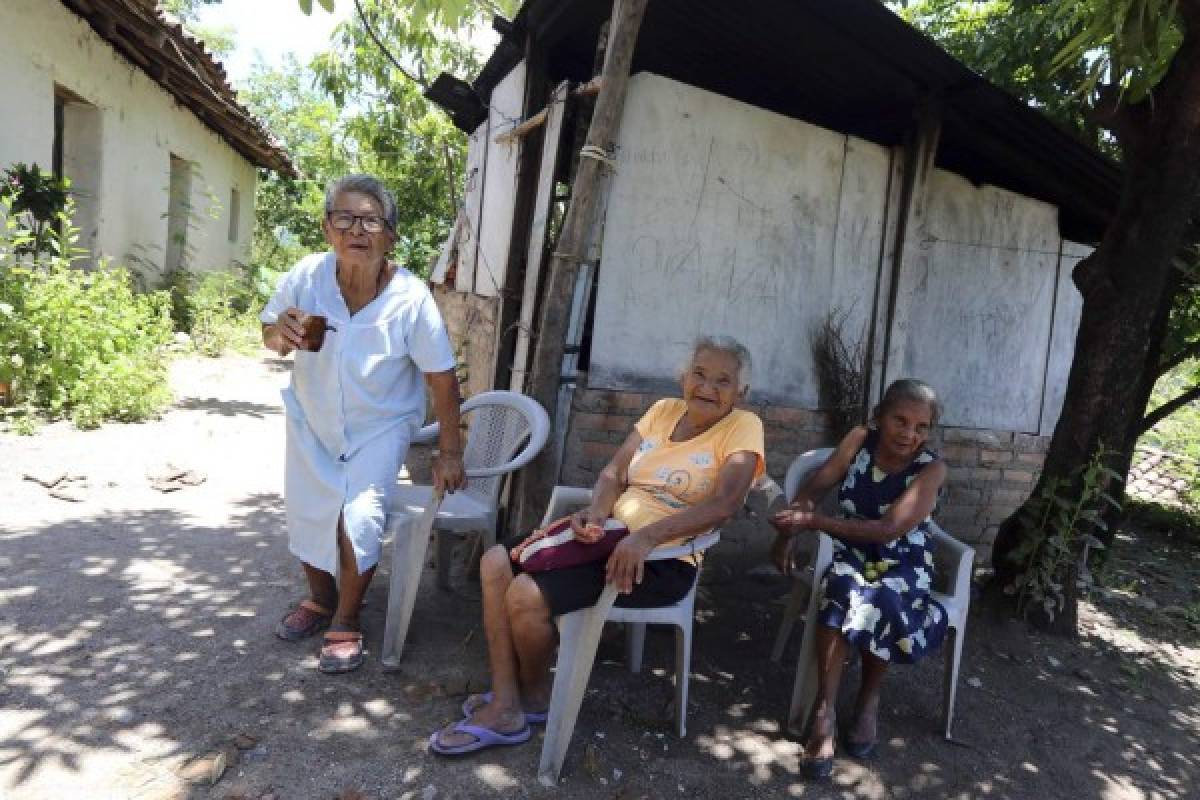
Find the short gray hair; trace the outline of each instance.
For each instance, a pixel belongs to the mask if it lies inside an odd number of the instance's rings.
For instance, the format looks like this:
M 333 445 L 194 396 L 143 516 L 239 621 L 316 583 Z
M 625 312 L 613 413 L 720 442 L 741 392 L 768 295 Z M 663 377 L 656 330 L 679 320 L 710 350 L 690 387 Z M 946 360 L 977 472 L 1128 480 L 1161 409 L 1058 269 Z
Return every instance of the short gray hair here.
M 705 350 L 729 354 L 734 358 L 738 365 L 737 381 L 739 393 L 749 388 L 753 367 L 751 354 L 748 349 L 733 337 L 724 335 L 712 336 L 698 336 L 694 342 L 688 362 L 684 369 L 689 368 L 697 353 Z
M 895 381 L 887 387 L 880 402 L 872 411 L 871 418 L 875 422 L 892 407 L 903 402 L 914 402 L 926 404 L 930 410 L 931 420 L 931 425 L 936 426 L 944 410 L 934 388 L 919 379 L 904 378 Z
M 328 215 L 333 209 L 333 204 L 337 195 L 346 192 L 355 192 L 372 196 L 379 204 L 384 218 L 390 230 L 395 232 L 398 219 L 398 211 L 394 196 L 378 178 L 367 174 L 349 174 L 331 181 L 326 188 L 324 204 L 325 214 Z

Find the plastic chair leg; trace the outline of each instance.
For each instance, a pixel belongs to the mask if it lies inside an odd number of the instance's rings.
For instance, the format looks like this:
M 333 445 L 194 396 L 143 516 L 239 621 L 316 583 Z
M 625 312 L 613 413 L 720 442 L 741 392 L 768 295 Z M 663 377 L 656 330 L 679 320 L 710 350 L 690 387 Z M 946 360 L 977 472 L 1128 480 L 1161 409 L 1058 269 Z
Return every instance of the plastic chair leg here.
M 381 660 L 384 665 L 390 667 L 397 666 L 401 657 L 419 586 L 427 551 L 430 530 L 440 504 L 440 497 L 435 495 L 435 502 L 431 502 L 423 514 L 415 520 L 401 514 L 391 515 L 387 525 L 393 529 L 393 554 Z
M 803 606 L 806 596 L 811 590 L 802 579 L 797 578 L 793 584 L 793 588 L 783 615 L 770 658 L 774 662 L 779 662 L 796 621 L 799 617 L 800 611 Z
M 548 719 L 538 769 L 539 782 L 548 787 L 555 787 L 564 762 L 593 665 L 602 629 L 616 597 L 616 588 L 608 584 L 593 608 L 567 614 L 559 619 L 560 641 Z
M 686 736 L 686 726 L 688 707 L 688 692 L 689 688 L 691 641 L 692 637 L 692 622 L 690 615 L 685 624 L 676 627 L 675 695 L 676 728 L 678 736 L 682 738 Z
M 819 589 L 815 588 L 811 593 L 797 666 L 796 677 L 786 725 L 787 730 L 797 735 L 803 735 L 803 729 L 811 713 L 817 692 L 815 637 L 818 624 L 816 620 L 819 603 Z
M 627 667 L 631 673 L 638 673 L 642 668 L 646 627 L 646 623 L 635 623 L 625 622 L 626 644 L 626 653 Z
M 952 726 L 956 695 L 959 668 L 964 637 L 961 629 L 952 626 L 947 630 L 947 635 L 953 638 L 952 646 L 945 647 L 945 668 L 943 678 L 943 719 L 944 737 L 949 741 L 952 737 Z

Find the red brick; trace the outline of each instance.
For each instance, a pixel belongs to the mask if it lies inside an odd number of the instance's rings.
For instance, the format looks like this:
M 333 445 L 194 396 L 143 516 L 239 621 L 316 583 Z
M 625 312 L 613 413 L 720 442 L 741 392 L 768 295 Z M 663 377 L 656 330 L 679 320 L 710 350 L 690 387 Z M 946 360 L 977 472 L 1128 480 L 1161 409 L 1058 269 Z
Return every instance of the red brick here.
M 991 464 L 1004 464 L 1011 463 L 1014 459 L 1014 454 L 1006 450 L 998 450 L 984 449 L 980 451 L 980 462 L 986 465 Z
M 615 444 L 608 442 L 583 441 L 579 450 L 583 457 L 589 459 L 603 459 L 607 461 L 616 452 L 617 448 Z

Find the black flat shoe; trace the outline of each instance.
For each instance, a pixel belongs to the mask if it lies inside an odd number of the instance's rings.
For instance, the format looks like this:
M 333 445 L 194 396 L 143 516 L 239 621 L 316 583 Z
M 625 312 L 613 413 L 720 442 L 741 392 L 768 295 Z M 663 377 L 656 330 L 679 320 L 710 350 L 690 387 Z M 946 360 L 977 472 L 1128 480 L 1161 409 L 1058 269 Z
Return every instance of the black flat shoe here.
M 866 742 L 854 742 L 847 736 L 842 739 L 842 748 L 845 754 L 856 760 L 866 760 L 871 758 L 875 755 L 877 742 L 874 740 Z
M 801 772 L 804 778 L 811 781 L 822 781 L 830 778 L 833 770 L 833 764 L 834 758 L 819 758 L 815 759 L 807 758 L 801 762 Z

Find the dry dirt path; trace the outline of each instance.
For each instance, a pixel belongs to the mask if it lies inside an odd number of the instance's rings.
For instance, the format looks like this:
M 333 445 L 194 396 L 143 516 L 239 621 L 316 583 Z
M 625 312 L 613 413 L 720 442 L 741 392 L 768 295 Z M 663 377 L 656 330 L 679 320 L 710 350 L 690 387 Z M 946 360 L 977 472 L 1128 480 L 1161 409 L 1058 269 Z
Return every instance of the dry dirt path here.
M 550 797 L 534 780 L 539 742 L 456 761 L 437 760 L 424 748 L 428 732 L 454 718 L 465 691 L 481 689 L 485 667 L 477 588 L 460 576 L 451 592 L 422 589 L 403 669 L 384 673 L 374 654 L 357 674 L 329 678 L 316 673 L 314 644 L 287 645 L 270 635 L 276 619 L 301 593 L 301 578 L 286 550 L 281 505 L 283 432 L 278 390 L 287 380 L 287 363 L 253 357 L 179 361 L 171 373 L 178 404 L 159 421 L 80 432 L 60 422 L 28 438 L 0 432 L 0 799 L 80 798 L 395 798 Z M 887 688 L 881 756 L 870 765 L 839 759 L 834 783 L 811 787 L 798 776 L 798 745 L 780 732 L 779 719 L 789 696 L 796 642 L 782 666 L 766 660 L 786 583 L 762 573 L 732 571 L 717 558 L 706 573 L 696 634 L 689 738 L 680 742 L 667 731 L 671 637 L 652 635 L 647 643 L 647 674 L 633 677 L 618 667 L 615 647 L 603 648 L 565 769 L 561 795 L 575 798 L 745 797 L 934 798 L 1184 798 L 1197 796 L 1200 659 L 1195 626 L 1123 603 L 1082 609 L 1085 634 L 1079 642 L 1044 642 L 1018 626 L 972 617 L 964 662 L 955 745 L 939 738 L 940 659 L 895 672 Z M 1155 540 L 1158 564 L 1143 593 L 1169 593 L 1158 604 L 1198 602 L 1196 551 Z M 180 768 L 191 759 L 218 751 L 230 762 L 218 783 L 188 783 Z M 203 483 L 162 494 L 147 479 L 169 464 L 206 476 Z M 371 588 L 364 617 L 369 645 L 379 642 L 387 583 L 382 573 Z M 57 498 L 24 474 L 50 480 L 63 473 L 81 477 L 63 489 L 79 503 Z

